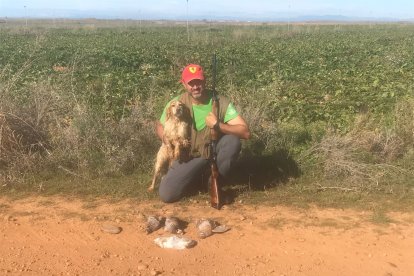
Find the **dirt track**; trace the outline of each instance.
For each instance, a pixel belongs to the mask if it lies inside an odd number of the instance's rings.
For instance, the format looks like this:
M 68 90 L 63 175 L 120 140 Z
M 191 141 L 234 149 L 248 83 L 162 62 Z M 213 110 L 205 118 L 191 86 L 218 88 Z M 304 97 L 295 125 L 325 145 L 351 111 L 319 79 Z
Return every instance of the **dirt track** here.
M 414 214 L 388 213 L 393 222 L 386 225 L 370 224 L 371 212 L 311 208 L 306 210 L 283 207 L 254 207 L 237 203 L 218 212 L 202 202 L 195 202 L 189 205 L 174 204 L 166 205 L 155 202 L 140 204 L 129 201 L 110 203 L 106 201 L 89 202 L 52 197 L 48 198 L 30 198 L 15 200 L 0 197 L 0 274 L 21 275 L 385 275 L 414 275 Z M 175 215 L 188 222 L 184 235 L 199 242 L 194 248 L 182 250 L 164 249 L 157 247 L 152 241 L 157 237 L 164 234 L 162 229 L 148 235 L 144 232 L 145 216 L 150 214 Z M 232 227 L 230 231 L 203 239 L 197 237 L 194 221 L 202 217 L 209 217 Z M 121 234 L 104 233 L 101 229 L 106 222 L 123 227 Z

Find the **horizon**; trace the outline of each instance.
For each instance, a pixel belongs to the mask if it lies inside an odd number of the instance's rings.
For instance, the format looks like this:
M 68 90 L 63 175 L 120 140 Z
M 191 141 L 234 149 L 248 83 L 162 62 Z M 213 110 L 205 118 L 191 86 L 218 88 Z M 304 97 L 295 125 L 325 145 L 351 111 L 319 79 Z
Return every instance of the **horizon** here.
M 265 21 L 287 21 L 320 20 L 336 20 L 351 21 L 355 20 L 376 21 L 414 21 L 414 1 L 406 0 L 398 0 L 391 2 L 383 0 L 376 1 L 368 0 L 361 3 L 357 0 L 342 1 L 338 0 L 318 0 L 310 2 L 305 0 L 294 0 L 282 1 L 262 0 L 252 1 L 244 0 L 234 1 L 206 0 L 200 3 L 193 0 L 159 0 L 148 3 L 144 1 L 122 0 L 115 1 L 107 0 L 91 0 L 85 1 L 77 0 L 73 1 L 65 0 L 57 2 L 50 0 L 0 0 L 0 18 L 29 18 L 33 19 L 64 18 L 80 19 L 84 18 L 107 19 L 164 20 L 206 20 Z

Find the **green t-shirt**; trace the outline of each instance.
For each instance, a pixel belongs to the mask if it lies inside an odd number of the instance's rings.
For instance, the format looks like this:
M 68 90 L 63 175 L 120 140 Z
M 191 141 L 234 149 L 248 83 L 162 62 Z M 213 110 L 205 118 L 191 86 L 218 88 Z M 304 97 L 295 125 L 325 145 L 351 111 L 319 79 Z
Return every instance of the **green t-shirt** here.
M 205 105 L 198 105 L 192 104 L 193 111 L 195 124 L 196 126 L 196 130 L 199 131 L 205 128 L 206 126 L 205 118 L 212 109 L 212 99 L 210 99 L 209 103 Z M 237 117 L 239 114 L 232 103 L 230 103 L 227 108 L 225 116 L 223 122 L 225 123 Z M 170 102 L 179 98 L 179 96 L 177 96 L 168 103 L 164 109 L 162 114 L 160 118 L 160 122 L 164 125 L 166 113 L 166 109 Z

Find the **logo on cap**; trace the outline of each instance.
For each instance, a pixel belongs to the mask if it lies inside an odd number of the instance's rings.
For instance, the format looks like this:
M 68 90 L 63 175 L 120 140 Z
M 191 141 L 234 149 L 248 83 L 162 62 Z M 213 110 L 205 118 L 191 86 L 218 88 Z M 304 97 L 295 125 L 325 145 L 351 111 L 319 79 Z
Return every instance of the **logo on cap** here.
M 197 70 L 197 67 L 189 67 L 189 71 L 194 74 Z
M 203 80 L 205 79 L 203 74 L 203 70 L 199 65 L 195 64 L 189 64 L 183 69 L 182 74 L 181 80 L 183 83 L 187 83 L 190 81 L 194 79 L 198 79 Z

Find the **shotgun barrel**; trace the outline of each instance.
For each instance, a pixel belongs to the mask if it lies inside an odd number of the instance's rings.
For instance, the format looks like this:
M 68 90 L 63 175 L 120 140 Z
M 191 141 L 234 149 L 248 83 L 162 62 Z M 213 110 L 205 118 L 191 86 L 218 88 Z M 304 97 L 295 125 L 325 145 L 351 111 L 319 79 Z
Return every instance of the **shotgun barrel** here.
M 210 182 L 210 187 L 211 205 L 213 208 L 220 209 L 221 207 L 220 189 L 219 182 L 219 173 L 217 165 L 217 153 L 216 148 L 219 137 L 219 131 L 215 128 L 211 128 L 210 133 L 210 165 L 211 169 Z M 219 102 L 215 86 L 216 84 L 216 70 L 217 64 L 216 59 L 216 55 L 214 52 L 212 59 L 212 112 L 216 115 L 218 122 L 220 122 L 219 111 Z

